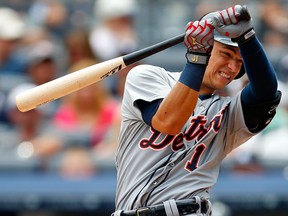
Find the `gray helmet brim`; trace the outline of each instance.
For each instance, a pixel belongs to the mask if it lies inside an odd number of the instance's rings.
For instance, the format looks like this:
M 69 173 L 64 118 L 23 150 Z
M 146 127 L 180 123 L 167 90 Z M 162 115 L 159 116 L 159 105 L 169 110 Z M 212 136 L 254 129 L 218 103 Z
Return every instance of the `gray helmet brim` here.
M 231 38 L 221 35 L 215 28 L 214 33 L 214 41 L 216 41 L 226 45 L 235 46 L 233 47 L 238 47 L 238 44 L 237 43 L 232 41 Z

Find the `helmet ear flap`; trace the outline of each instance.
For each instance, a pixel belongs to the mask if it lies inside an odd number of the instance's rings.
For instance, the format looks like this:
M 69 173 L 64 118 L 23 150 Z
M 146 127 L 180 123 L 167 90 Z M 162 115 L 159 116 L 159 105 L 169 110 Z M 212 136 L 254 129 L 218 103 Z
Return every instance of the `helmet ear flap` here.
M 239 73 L 237 75 L 234 79 L 235 80 L 241 78 L 245 73 L 245 69 L 243 63 Z

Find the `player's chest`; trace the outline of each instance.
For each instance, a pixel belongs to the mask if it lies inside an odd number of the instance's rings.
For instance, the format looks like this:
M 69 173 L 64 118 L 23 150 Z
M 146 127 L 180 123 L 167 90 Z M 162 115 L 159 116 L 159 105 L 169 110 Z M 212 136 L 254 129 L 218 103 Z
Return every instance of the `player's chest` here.
M 192 115 L 186 123 L 181 132 L 176 135 L 172 135 L 162 134 L 156 130 L 155 131 L 152 127 L 146 137 L 140 140 L 139 146 L 142 150 L 149 149 L 156 151 L 160 151 L 168 148 L 176 152 L 188 145 L 189 146 L 193 145 L 197 143 L 205 138 L 215 136 L 220 130 L 223 123 L 223 117 L 226 109 L 224 109 L 216 114 L 211 116 L 201 115 L 195 115 L 197 116 Z

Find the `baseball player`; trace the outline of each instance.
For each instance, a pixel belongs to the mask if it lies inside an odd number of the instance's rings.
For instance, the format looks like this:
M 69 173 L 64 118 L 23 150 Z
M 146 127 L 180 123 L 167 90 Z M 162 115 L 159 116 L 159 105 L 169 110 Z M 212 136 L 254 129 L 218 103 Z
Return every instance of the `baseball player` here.
M 189 215 L 211 215 L 211 207 L 209 191 L 216 182 L 222 160 L 233 150 L 264 129 L 274 116 L 281 97 L 281 92 L 277 90 L 277 81 L 274 70 L 265 53 L 254 31 L 251 19 L 239 22 L 238 18 L 245 6 L 236 5 L 227 9 L 210 13 L 198 21 L 188 23 L 184 40 L 187 51 L 186 55 L 187 63 L 182 72 L 169 72 L 162 68 L 149 65 L 137 66 L 128 73 L 122 104 L 122 122 L 116 159 L 117 179 L 116 209 L 113 216 L 160 215 L 174 216 Z M 249 84 L 234 97 L 221 97 L 214 92 L 224 88 L 231 82 L 246 73 L 249 79 Z

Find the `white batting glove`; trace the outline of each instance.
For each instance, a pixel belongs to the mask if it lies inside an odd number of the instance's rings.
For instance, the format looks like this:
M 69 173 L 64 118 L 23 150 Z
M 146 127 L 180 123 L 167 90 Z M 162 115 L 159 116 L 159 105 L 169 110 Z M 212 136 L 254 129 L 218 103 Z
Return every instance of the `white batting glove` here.
M 214 33 L 213 31 L 214 29 L 212 25 L 212 22 L 209 18 L 208 20 L 197 21 L 193 22 L 189 22 L 186 27 L 185 35 L 184 39 L 184 43 L 187 48 L 188 52 L 206 53 L 210 52 L 214 42 Z
M 246 6 L 236 5 L 234 6 L 229 8 L 221 11 L 217 11 L 214 15 L 213 21 L 212 23 L 215 28 L 220 34 L 231 38 L 233 42 L 237 42 L 240 44 L 244 43 L 250 39 L 255 36 L 255 32 L 253 28 L 251 15 L 250 14 Z
M 186 27 L 185 35 L 184 40 L 184 44 L 187 48 L 186 58 L 189 63 L 193 63 L 206 65 L 208 64 L 209 56 L 210 52 L 211 52 L 214 41 L 214 28 L 211 23 L 210 19 L 206 20 L 192 22 L 189 22 Z

